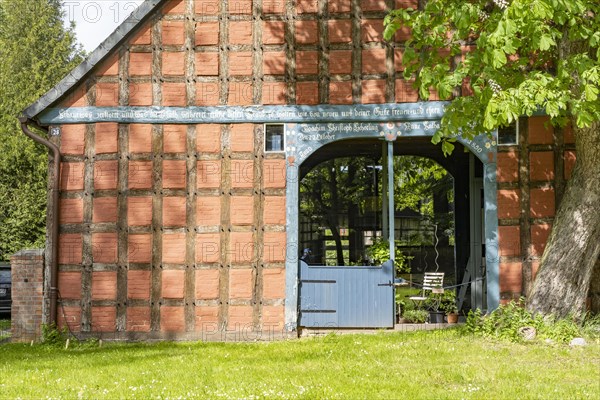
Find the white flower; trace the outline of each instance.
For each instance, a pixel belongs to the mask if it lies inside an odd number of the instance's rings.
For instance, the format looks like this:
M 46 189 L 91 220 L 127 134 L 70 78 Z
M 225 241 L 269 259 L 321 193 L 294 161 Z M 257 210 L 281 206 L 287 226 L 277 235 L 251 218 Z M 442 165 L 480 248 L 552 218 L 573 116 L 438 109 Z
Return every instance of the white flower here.
M 503 10 L 507 8 L 508 6 L 508 1 L 506 0 L 493 0 L 496 5 L 501 9 Z
M 495 81 L 493 79 L 489 79 L 488 82 L 488 83 L 492 90 L 495 95 L 502 91 L 502 87 Z

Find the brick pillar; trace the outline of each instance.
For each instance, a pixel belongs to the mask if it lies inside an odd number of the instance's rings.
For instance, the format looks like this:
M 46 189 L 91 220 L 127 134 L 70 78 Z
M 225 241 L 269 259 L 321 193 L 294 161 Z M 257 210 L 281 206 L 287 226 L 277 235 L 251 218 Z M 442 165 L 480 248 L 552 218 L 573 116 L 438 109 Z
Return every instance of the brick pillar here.
M 35 250 L 23 250 L 19 252 L 11 257 L 12 295 L 11 323 L 12 329 L 12 342 L 24 342 L 39 339 L 41 339 L 42 313 L 43 305 L 44 251 L 40 249 Z

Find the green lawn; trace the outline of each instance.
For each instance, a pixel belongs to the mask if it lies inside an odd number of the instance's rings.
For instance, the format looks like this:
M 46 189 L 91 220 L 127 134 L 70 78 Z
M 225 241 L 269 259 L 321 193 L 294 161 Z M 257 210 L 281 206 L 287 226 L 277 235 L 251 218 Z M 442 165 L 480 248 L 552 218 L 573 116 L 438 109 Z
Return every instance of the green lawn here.
M 274 398 L 362 398 L 409 399 L 416 398 L 499 399 L 532 398 L 547 399 L 600 398 L 600 345 L 597 341 L 584 348 L 570 348 L 564 345 L 529 344 L 525 345 L 494 341 L 462 335 L 455 330 L 411 333 L 385 333 L 369 335 L 330 335 L 325 337 L 265 343 L 197 343 L 109 344 L 70 349 L 11 344 L 0 346 L 0 398 L 240 398 L 251 399 Z

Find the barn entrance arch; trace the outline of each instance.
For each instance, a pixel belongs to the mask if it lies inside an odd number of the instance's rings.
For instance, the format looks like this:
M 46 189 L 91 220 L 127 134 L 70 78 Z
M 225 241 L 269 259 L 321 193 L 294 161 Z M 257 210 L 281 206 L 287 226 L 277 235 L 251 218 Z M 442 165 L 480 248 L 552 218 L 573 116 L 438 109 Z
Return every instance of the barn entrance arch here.
M 333 146 L 341 146 L 351 141 L 379 141 L 387 162 L 389 186 L 393 188 L 393 154 L 411 154 L 404 150 L 419 139 L 422 146 L 433 146 L 428 142 L 439 126 L 438 120 L 379 122 L 335 122 L 286 124 L 286 149 L 288 182 L 287 189 L 287 225 L 288 253 L 286 264 L 286 325 L 293 330 L 299 326 L 314 327 L 392 327 L 394 322 L 394 291 L 390 283 L 394 278 L 393 264 L 389 262 L 381 266 L 345 267 L 311 267 L 299 260 L 300 249 L 299 244 L 299 181 L 303 173 L 319 156 L 323 149 Z M 471 140 L 458 138 L 460 145 L 470 151 L 471 156 L 463 171 L 468 174 L 469 207 L 471 211 L 470 242 L 469 264 L 464 279 L 471 281 L 472 306 L 484 309 L 495 309 L 499 302 L 496 173 L 496 141 L 494 136 L 480 135 Z M 352 291 L 351 296 L 357 297 L 357 293 L 363 293 L 359 307 L 354 303 L 344 301 L 345 291 Z M 388 215 L 394 215 L 393 189 L 387 192 Z M 485 285 L 481 285 L 482 271 L 479 267 L 482 257 L 486 258 Z M 390 235 L 394 230 L 394 219 L 390 218 L 387 225 Z M 477 225 L 477 219 L 482 221 L 482 230 Z M 482 173 L 477 174 L 477 163 Z M 392 247 L 390 254 L 395 254 Z

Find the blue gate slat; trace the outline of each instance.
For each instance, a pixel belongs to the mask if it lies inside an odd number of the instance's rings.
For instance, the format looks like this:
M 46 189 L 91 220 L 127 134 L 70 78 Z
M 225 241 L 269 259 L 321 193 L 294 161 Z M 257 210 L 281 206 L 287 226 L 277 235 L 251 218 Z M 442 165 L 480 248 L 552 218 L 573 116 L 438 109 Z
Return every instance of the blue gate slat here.
M 370 280 L 367 290 L 367 294 L 368 298 L 372 298 L 373 301 L 366 303 L 366 310 L 368 317 L 368 323 L 371 325 L 376 325 L 377 323 L 376 317 L 378 316 L 376 311 L 381 305 L 377 298 L 378 286 L 378 274 L 371 274 Z
M 340 275 L 342 275 L 344 291 L 338 294 L 338 298 L 340 311 L 339 320 L 341 327 L 346 327 L 355 326 L 352 316 L 361 312 L 361 310 L 356 307 L 356 300 L 358 296 L 353 284 L 354 281 L 347 276 L 349 271 L 343 270 Z
M 319 283 L 307 283 L 303 283 L 303 288 L 308 292 L 307 301 L 303 303 L 302 310 L 336 310 L 338 302 L 333 299 L 337 292 L 337 284 L 325 283 L 327 284 Z
M 351 276 L 346 277 L 350 282 L 351 290 L 350 295 L 353 300 L 352 308 L 348 310 L 348 324 L 352 326 L 360 326 L 364 324 L 368 324 L 368 318 L 364 305 L 373 300 L 375 300 L 368 297 L 367 290 L 369 283 L 368 276 L 370 271 L 366 270 L 364 275 L 360 273 L 361 278 L 355 279 Z M 350 276 L 353 271 L 348 271 Z
M 371 326 L 378 325 L 378 319 L 376 314 L 378 310 L 377 303 L 378 305 L 377 292 L 374 286 L 378 284 L 378 278 L 381 274 L 377 274 L 371 273 L 375 271 L 368 271 L 368 273 L 365 280 L 367 284 L 366 290 L 365 297 L 370 300 L 360 305 L 364 310 L 365 315 L 363 321 L 356 321 L 359 323 L 367 324 Z M 372 308 L 373 312 L 370 312 Z
M 358 305 L 357 299 L 362 296 L 362 293 L 359 294 L 356 286 L 356 280 L 352 279 L 351 274 L 351 272 L 356 272 L 356 277 L 360 276 L 359 271 L 354 271 L 344 270 L 343 276 L 344 282 L 344 292 L 340 294 L 339 298 L 340 308 L 344 312 L 340 312 L 340 324 L 343 326 L 356 326 L 355 317 L 363 312 Z

